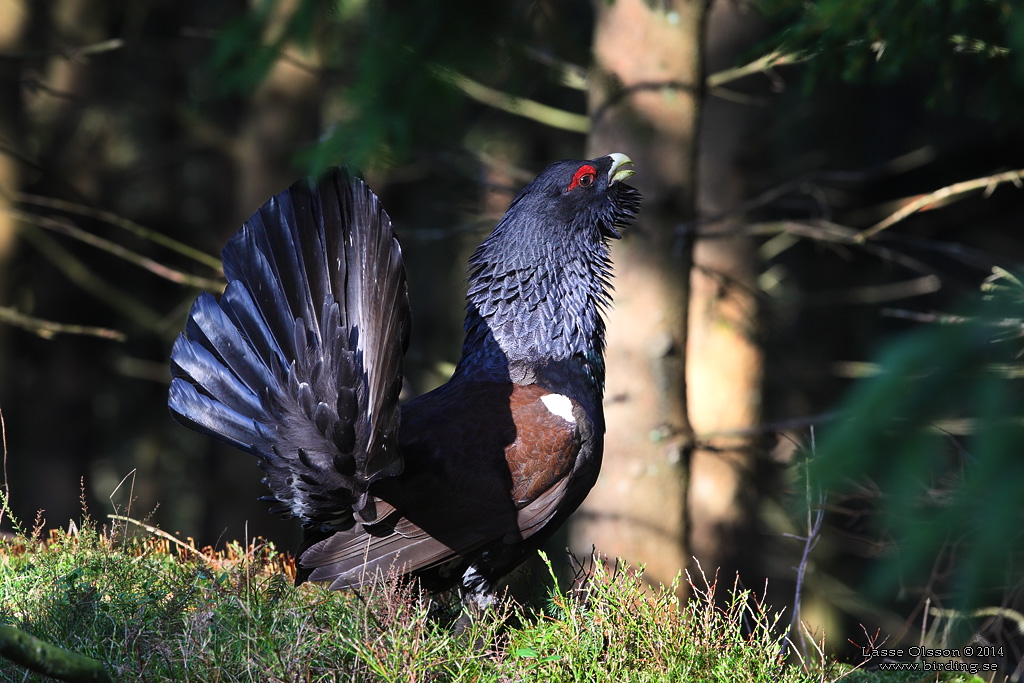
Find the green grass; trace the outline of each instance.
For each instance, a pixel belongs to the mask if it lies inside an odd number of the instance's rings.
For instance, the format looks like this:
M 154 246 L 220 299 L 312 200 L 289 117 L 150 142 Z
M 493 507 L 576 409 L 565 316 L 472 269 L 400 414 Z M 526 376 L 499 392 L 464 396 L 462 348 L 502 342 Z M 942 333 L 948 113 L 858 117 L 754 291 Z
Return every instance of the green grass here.
M 693 599 L 680 603 L 672 586 L 652 592 L 636 572 L 596 563 L 583 590 L 552 589 L 540 607 L 524 607 L 507 601 L 492 614 L 477 620 L 460 619 L 461 629 L 453 626 L 453 602 L 437 604 L 397 581 L 381 581 L 358 596 L 311 585 L 292 587 L 289 560 L 266 544 L 234 545 L 215 555 L 150 534 L 126 536 L 122 527 L 102 532 L 87 518 L 78 529 L 50 533 L 45 540 L 39 532 L 0 542 L 0 621 L 67 649 L 102 661 L 116 681 L 700 681 L 772 682 L 833 681 L 848 675 L 849 669 L 827 661 L 779 661 L 784 622 L 749 593 L 734 591 L 726 606 L 716 605 L 718 586 L 703 580 L 692 587 Z M 48 680 L 0 657 L 0 681 Z M 843 680 L 935 681 L 933 676 L 863 677 L 858 671 Z M 950 676 L 949 681 L 982 680 Z

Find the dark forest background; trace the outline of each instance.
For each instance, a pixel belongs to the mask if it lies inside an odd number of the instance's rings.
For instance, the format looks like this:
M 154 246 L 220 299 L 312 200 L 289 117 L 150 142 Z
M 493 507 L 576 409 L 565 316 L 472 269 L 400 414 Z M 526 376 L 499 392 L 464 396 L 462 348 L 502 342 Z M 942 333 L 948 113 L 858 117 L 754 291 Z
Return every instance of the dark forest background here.
M 1024 482 L 1019 381 L 1024 289 L 1014 275 L 1024 258 L 1024 126 L 1024 17 L 1010 0 L 930 1 L 597 2 L 541 0 L 500 3 L 288 0 L 208 3 L 111 0 L 4 1 L 0 7 L 0 400 L 5 430 L 3 480 L 10 507 L 0 520 L 63 526 L 81 515 L 81 496 L 95 518 L 117 510 L 208 545 L 260 534 L 287 548 L 296 544 L 297 524 L 267 515 L 253 459 L 174 424 L 166 408 L 169 350 L 199 289 L 221 287 L 216 255 L 233 231 L 266 199 L 299 177 L 342 162 L 360 169 L 382 199 L 402 239 L 415 319 L 405 387 L 410 397 L 444 382 L 460 352 L 465 261 L 519 189 L 552 160 L 618 151 L 633 157 L 647 204 L 635 230 L 614 246 L 617 303 L 609 317 L 608 449 L 602 480 L 553 551 L 600 552 L 648 565 L 648 580 L 662 583 L 696 562 L 757 588 L 768 578 L 771 605 L 792 605 L 798 564 L 805 567 L 800 616 L 819 629 L 857 639 L 859 623 L 916 643 L 923 628 L 933 640 L 979 638 L 1008 645 L 1009 670 L 1020 660 L 1015 623 L 998 607 L 1021 609 L 1019 556 Z

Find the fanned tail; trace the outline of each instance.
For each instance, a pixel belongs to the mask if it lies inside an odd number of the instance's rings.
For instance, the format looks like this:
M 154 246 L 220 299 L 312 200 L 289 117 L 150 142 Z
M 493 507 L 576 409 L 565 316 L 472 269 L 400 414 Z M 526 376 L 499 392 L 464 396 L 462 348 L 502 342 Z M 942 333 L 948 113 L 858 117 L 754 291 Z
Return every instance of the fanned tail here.
M 263 205 L 230 240 L 222 254 L 228 285 L 220 301 L 204 292 L 193 305 L 186 328 L 173 346 L 169 408 L 178 421 L 258 456 L 278 511 L 300 517 L 308 526 L 350 528 L 355 513 L 368 522 L 377 516 L 367 489 L 372 481 L 402 472 L 402 461 L 397 444 L 403 355 L 407 346 L 410 320 L 407 290 L 400 246 L 376 196 L 359 180 L 336 168 L 314 184 L 301 180 Z

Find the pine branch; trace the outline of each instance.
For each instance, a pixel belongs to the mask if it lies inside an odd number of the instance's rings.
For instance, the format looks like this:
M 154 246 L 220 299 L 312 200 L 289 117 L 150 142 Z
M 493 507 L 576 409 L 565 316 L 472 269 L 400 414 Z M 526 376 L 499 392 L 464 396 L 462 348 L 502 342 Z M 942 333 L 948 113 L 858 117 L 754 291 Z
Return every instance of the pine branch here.
M 727 83 L 758 73 L 770 73 L 773 68 L 780 66 L 795 64 L 808 60 L 809 56 L 801 53 L 787 54 L 776 52 L 772 52 L 742 66 L 724 70 L 708 75 L 705 80 L 706 87 L 710 90 L 715 90 Z
M 437 67 L 435 71 L 439 78 L 453 85 L 471 98 L 481 103 L 517 116 L 521 116 L 555 128 L 586 134 L 590 128 L 590 121 L 587 116 L 552 107 L 529 99 L 513 96 L 485 85 L 449 69 Z

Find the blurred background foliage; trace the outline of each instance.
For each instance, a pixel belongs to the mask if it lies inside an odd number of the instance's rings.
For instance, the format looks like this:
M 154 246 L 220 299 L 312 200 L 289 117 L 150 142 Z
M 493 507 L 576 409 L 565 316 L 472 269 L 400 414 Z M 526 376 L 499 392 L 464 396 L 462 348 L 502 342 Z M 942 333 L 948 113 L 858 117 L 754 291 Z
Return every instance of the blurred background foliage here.
M 923 327 L 886 345 L 875 363 L 865 370 L 871 376 L 857 383 L 839 406 L 838 419 L 826 430 L 809 466 L 810 485 L 837 497 L 833 503 L 840 508 L 852 501 L 880 501 L 874 519 L 861 527 L 883 547 L 882 562 L 872 569 L 868 587 L 875 596 L 922 589 L 950 599 L 949 607 L 963 609 L 1002 600 L 1018 589 L 1022 571 L 1024 500 L 1020 494 L 1024 465 L 1020 450 L 1024 440 L 1024 397 L 1020 390 L 1024 329 L 1024 290 L 1018 277 L 999 268 L 983 285 L 984 292 L 958 303 L 955 313 L 938 313 L 918 316 Z
M 79 481 L 95 514 L 116 508 L 209 544 L 261 533 L 288 547 L 297 536 L 293 523 L 272 519 L 258 501 L 260 472 L 247 458 L 170 422 L 165 407 L 168 351 L 197 292 L 220 276 L 213 254 L 260 203 L 298 176 L 341 162 L 362 169 L 387 206 L 404 242 L 415 316 L 407 392 L 413 396 L 443 381 L 460 352 L 464 258 L 500 216 L 515 190 L 553 159 L 583 156 L 594 8 L 586 1 L 522 0 L 496 4 L 369 1 L 271 0 L 189 3 L 65 0 L 43 3 L 4 0 L 0 5 L 0 309 L 0 400 L 6 430 L 5 482 L 14 514 L 30 522 L 40 508 L 51 526 L 78 516 Z M 825 517 L 803 590 L 803 617 L 831 633 L 852 633 L 859 622 L 917 642 L 923 615 L 933 636 L 954 613 L 975 637 L 1009 646 L 1008 669 L 1019 663 L 1024 644 L 1006 615 L 971 616 L 976 605 L 1022 608 L 1020 550 L 1022 466 L 1020 339 L 1024 294 L 1014 276 L 1024 258 L 1021 176 L 1023 153 L 1019 111 L 1024 84 L 1024 15 L 1010 0 L 742 2 L 715 1 L 707 31 L 707 117 L 701 136 L 700 217 L 680 227 L 699 241 L 749 240 L 755 311 L 743 322 L 765 357 L 758 424 L 752 424 L 751 538 L 743 564 L 747 586 L 769 579 L 777 605 L 789 604 L 803 544 L 783 535 L 803 535 L 798 463 L 810 457 L 811 491 L 823 491 Z M 46 332 L 42 320 L 94 328 L 79 334 Z M 777 57 L 739 74 L 732 70 L 773 52 Z M 712 453 L 718 433 L 698 434 L 698 445 Z M 716 202 L 715 191 L 735 186 L 736 201 Z M 807 428 L 819 433 L 812 457 Z
M 971 112 L 991 116 L 1006 115 L 1022 104 L 1020 84 L 1024 76 L 1024 21 L 1010 0 L 912 0 L 845 2 L 841 0 L 813 0 L 807 3 L 790 0 L 766 0 L 761 6 L 783 26 L 767 45 L 808 58 L 806 73 L 810 84 L 827 81 L 890 83 L 917 77 L 927 86 L 927 103 L 950 110 L 965 106 Z

